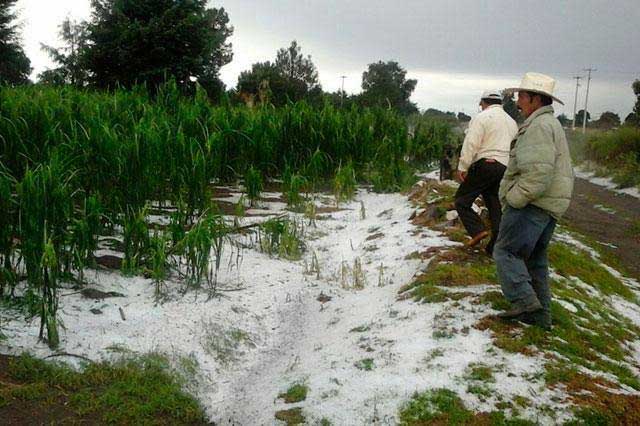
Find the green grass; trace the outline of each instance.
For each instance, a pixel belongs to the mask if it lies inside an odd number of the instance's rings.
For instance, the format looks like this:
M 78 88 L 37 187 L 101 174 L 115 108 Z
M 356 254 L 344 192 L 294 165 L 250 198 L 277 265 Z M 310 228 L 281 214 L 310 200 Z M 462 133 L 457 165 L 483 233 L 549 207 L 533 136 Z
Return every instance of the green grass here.
M 584 157 L 587 159 L 605 167 L 609 170 L 614 182 L 621 187 L 628 187 L 640 184 L 640 129 L 629 127 L 623 127 L 617 130 L 606 132 L 596 133 L 589 138 L 584 146 Z
M 457 394 L 447 389 L 434 389 L 419 393 L 415 393 L 411 399 L 402 406 L 399 413 L 401 426 L 417 426 L 434 424 L 454 426 L 463 425 L 475 425 L 480 424 L 494 426 L 529 426 L 537 424 L 531 421 L 514 417 L 507 417 L 504 412 L 497 411 L 489 413 L 475 413 L 468 409 Z
M 406 426 L 433 423 L 452 425 L 468 424 L 473 419 L 473 413 L 466 408 L 460 398 L 452 391 L 445 389 L 438 389 L 428 391 L 418 394 L 414 394 L 413 398 L 400 409 L 400 424 Z
M 292 409 L 276 411 L 275 415 L 275 419 L 285 422 L 286 425 L 289 426 L 297 425 L 305 423 L 306 420 L 302 412 L 302 408 L 292 408 Z
M 480 381 L 488 383 L 496 382 L 493 374 L 493 370 L 491 367 L 481 363 L 473 363 L 470 364 L 464 377 L 468 380 L 475 381 Z
M 420 301 L 428 303 L 440 303 L 449 300 L 459 300 L 471 295 L 473 293 L 461 291 L 451 292 L 446 290 L 446 287 L 460 287 L 477 285 L 482 284 L 492 284 L 497 282 L 495 266 L 489 263 L 467 262 L 462 264 L 458 263 L 443 263 L 438 261 L 434 261 L 426 272 L 419 276 L 410 284 L 400 289 L 400 293 L 404 293 L 408 292 L 416 301 Z
M 635 297 L 632 291 L 620 280 L 614 276 L 592 258 L 590 254 L 576 248 L 567 245 L 563 243 L 552 243 L 549 248 L 549 258 L 550 262 L 557 273 L 565 277 L 576 277 L 600 291 L 606 295 L 618 295 L 630 301 L 635 301 Z
M 278 395 L 278 398 L 282 398 L 286 403 L 295 403 L 303 401 L 306 399 L 309 388 L 304 384 L 297 383 L 293 385 L 285 392 Z
M 181 390 L 181 380 L 172 374 L 165 359 L 156 355 L 150 355 L 136 359 L 130 359 L 111 364 L 105 363 L 90 364 L 81 372 L 74 371 L 67 367 L 43 361 L 26 355 L 11 360 L 8 375 L 20 385 L 0 389 L 0 400 L 6 406 L 23 401 L 35 401 L 45 409 L 46 405 L 60 399 L 67 401 L 65 406 L 80 418 L 90 417 L 104 423 L 125 424 L 207 424 L 203 409 L 195 399 Z
M 354 366 L 360 370 L 367 371 L 371 371 L 373 370 L 375 366 L 374 361 L 372 358 L 366 358 L 358 361 L 354 363 Z

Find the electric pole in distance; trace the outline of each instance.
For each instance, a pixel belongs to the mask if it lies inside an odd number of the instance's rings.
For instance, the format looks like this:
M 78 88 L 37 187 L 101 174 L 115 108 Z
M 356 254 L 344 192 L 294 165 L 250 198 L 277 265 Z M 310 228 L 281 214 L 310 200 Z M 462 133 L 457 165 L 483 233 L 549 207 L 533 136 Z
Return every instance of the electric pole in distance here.
M 345 79 L 348 77 L 344 75 L 340 77 L 342 79 L 341 90 L 341 107 L 344 101 L 345 90 L 344 87 L 345 83 Z
M 586 134 L 586 125 L 588 110 L 587 111 L 588 103 L 589 92 L 591 77 L 591 73 L 598 70 L 591 68 L 590 68 L 583 70 L 588 72 L 587 83 L 587 87 L 586 91 L 585 102 L 583 118 L 583 134 Z
M 576 84 L 575 95 L 574 104 L 573 117 L 572 130 L 575 131 L 576 123 L 577 100 L 578 98 L 578 89 L 580 86 L 579 80 L 583 77 L 580 76 L 575 76 L 574 79 L 576 79 Z

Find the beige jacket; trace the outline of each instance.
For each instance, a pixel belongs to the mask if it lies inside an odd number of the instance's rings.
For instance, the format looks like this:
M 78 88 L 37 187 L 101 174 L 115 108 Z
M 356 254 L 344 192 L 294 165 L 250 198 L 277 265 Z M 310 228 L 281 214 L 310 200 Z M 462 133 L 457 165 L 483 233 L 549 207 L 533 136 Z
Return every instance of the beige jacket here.
M 574 176 L 571 160 L 565 133 L 558 120 L 554 116 L 554 110 L 550 105 L 540 108 L 530 115 L 520 128 L 516 139 L 511 150 L 509 163 L 500 187 L 499 193 L 503 209 L 508 205 L 519 210 L 530 203 L 550 213 L 554 218 L 559 219 L 565 212 L 569 206 L 573 190 Z
M 458 170 L 466 172 L 473 163 L 483 158 L 493 159 L 507 166 L 509 157 L 510 144 L 518 132 L 518 127 L 516 123 L 503 109 L 501 105 L 491 105 L 472 119 L 467 130 L 460 157 L 458 166 Z

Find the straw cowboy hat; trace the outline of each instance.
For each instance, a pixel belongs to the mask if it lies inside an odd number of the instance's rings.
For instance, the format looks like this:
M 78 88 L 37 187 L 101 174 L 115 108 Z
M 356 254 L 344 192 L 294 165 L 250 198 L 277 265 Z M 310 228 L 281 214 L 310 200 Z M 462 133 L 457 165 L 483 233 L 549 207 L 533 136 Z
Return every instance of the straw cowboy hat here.
M 559 99 L 553 95 L 557 81 L 547 75 L 531 72 L 527 72 L 523 78 L 520 87 L 504 89 L 509 93 L 512 93 L 522 91 L 527 91 L 542 94 L 550 97 L 555 101 L 563 105 L 565 104 Z

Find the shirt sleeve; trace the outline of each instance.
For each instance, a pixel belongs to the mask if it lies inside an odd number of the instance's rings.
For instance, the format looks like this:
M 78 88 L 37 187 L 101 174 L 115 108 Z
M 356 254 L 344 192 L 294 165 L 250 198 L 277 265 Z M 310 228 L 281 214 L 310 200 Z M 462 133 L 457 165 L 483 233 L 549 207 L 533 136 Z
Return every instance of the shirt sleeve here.
M 466 172 L 472 163 L 475 155 L 481 145 L 484 134 L 484 127 L 482 117 L 479 115 L 472 119 L 471 121 L 464 140 L 458 165 L 458 170 L 461 171 Z

